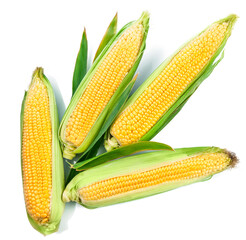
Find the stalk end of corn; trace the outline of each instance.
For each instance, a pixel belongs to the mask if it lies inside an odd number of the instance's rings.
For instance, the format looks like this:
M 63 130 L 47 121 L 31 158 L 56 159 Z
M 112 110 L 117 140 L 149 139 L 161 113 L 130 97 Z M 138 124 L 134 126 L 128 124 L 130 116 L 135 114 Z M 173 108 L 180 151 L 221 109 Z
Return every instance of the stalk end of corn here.
M 77 202 L 81 201 L 80 200 L 79 195 L 78 196 L 77 191 L 74 190 L 76 189 L 72 189 L 66 188 L 63 193 L 62 198 L 62 199 L 64 203 L 72 201 Z
M 113 150 L 119 147 L 120 146 L 116 138 L 112 137 L 110 138 L 109 138 L 106 140 L 105 141 L 104 146 L 105 148 L 108 152 Z
M 70 202 L 70 199 L 68 195 L 66 189 L 63 193 L 62 198 L 63 202 Z
M 73 151 L 76 149 L 68 145 L 65 145 L 63 152 L 63 156 L 65 159 L 72 160 L 76 155 Z
M 48 224 L 47 226 L 40 225 L 36 224 L 36 223 L 28 214 L 28 217 L 29 221 L 33 228 L 37 230 L 39 232 L 44 236 L 50 235 L 51 234 L 55 232 L 57 232 L 57 231 L 59 227 L 59 223 L 56 222 Z

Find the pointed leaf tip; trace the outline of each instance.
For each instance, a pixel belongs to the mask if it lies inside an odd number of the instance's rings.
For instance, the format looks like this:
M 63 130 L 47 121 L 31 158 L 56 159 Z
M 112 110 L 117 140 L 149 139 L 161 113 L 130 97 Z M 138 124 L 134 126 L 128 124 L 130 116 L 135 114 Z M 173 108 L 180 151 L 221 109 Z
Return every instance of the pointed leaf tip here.
M 87 41 L 87 37 L 86 28 L 84 27 L 83 35 L 86 39 Z
M 77 88 L 84 77 L 87 71 L 87 62 L 88 46 L 86 30 L 85 26 L 82 35 L 82 40 L 81 38 L 80 48 L 77 57 L 76 61 L 75 66 L 73 77 L 72 89 L 72 93 L 74 94 Z
M 104 48 L 113 37 L 116 34 L 117 30 L 118 17 L 118 13 L 116 13 L 114 17 L 111 21 L 101 41 L 98 48 L 93 61 L 93 63 L 100 54 Z

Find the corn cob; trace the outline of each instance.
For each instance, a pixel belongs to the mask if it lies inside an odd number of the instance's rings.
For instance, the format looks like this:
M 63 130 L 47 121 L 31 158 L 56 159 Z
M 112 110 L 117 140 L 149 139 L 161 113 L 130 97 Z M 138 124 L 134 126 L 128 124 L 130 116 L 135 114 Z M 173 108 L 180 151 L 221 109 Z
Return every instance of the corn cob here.
M 124 146 L 139 141 L 144 141 L 149 140 L 155 136 L 177 113 L 200 84 L 212 71 L 221 59 L 215 63 L 215 59 L 221 52 L 225 44 L 231 33 L 232 29 L 237 17 L 235 15 L 231 15 L 226 18 L 214 23 L 197 36 L 190 41 L 180 49 L 172 56 L 163 62 L 131 97 L 128 101 L 119 115 L 111 127 L 109 133 L 106 137 L 105 148 L 109 151 L 121 145 Z
M 139 20 L 131 23 L 122 28 L 116 36 L 109 42 L 101 53 L 96 59 L 92 66 L 77 89 L 70 103 L 62 121 L 59 132 L 61 142 L 65 145 L 63 156 L 68 159 L 72 159 L 75 155 L 77 153 L 85 152 L 97 135 L 109 109 L 113 106 L 115 97 L 121 95 L 123 91 L 132 78 L 142 56 L 145 45 L 145 41 L 147 34 L 149 17 L 148 13 L 144 12 Z
M 64 186 L 64 180 L 63 161 L 58 138 L 58 119 L 55 99 L 52 88 L 48 80 L 43 74 L 43 68 L 37 68 L 34 73 L 29 89 L 25 94 L 22 105 L 21 118 L 21 152 L 23 184 L 24 195 L 28 219 L 34 228 L 45 235 L 55 232 L 58 228 L 61 217 L 64 207 L 61 196 Z
M 125 157 L 96 166 L 78 174 L 67 186 L 63 194 L 64 201 L 75 201 L 88 208 L 94 208 L 128 201 L 164 192 L 186 185 L 193 183 L 210 179 L 213 175 L 233 166 L 237 163 L 237 159 L 234 154 L 222 149 L 214 147 L 198 147 L 194 148 L 189 148 L 177 149 L 174 151 L 159 151 L 139 154 L 139 155 Z

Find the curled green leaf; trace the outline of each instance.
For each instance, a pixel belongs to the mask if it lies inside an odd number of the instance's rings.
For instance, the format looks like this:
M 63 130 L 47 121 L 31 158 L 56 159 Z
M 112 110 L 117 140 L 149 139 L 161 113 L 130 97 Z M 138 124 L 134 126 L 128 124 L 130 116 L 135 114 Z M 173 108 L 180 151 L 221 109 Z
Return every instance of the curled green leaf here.
M 110 152 L 107 152 L 97 156 L 75 164 L 71 167 L 79 171 L 86 170 L 93 167 L 106 162 L 123 157 L 125 157 L 132 154 L 145 151 L 149 151 L 166 150 L 173 151 L 173 149 L 168 145 L 162 143 L 154 142 L 150 142 L 146 141 L 148 142 L 140 142 L 136 143 L 126 146 L 121 147 Z

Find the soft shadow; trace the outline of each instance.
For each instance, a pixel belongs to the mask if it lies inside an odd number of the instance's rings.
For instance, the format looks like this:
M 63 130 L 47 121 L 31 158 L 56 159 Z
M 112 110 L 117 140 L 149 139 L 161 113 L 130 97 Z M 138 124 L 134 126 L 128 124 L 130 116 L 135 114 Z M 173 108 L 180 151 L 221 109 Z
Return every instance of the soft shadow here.
M 62 119 L 65 112 L 66 108 L 62 95 L 56 80 L 52 76 L 48 75 L 46 75 L 50 82 L 50 83 L 52 86 L 56 101 L 58 113 L 59 121 L 60 123 Z M 70 169 L 70 165 L 66 162 L 66 159 L 63 159 L 64 168 L 64 172 L 65 178 L 65 180 Z M 75 163 L 70 161 L 71 165 L 72 164 Z
M 136 73 L 139 73 L 135 84 L 131 93 L 131 95 L 135 92 L 140 85 L 144 82 L 159 65 L 163 62 L 165 58 L 164 59 L 165 53 L 164 55 L 163 51 L 156 47 L 154 48 L 152 47 L 151 51 L 147 52 L 147 54 L 144 54 Z
M 98 155 L 100 155 L 106 152 L 106 149 L 104 148 L 104 144 L 102 143 L 98 150 L 97 156 Z
M 60 123 L 65 112 L 66 108 L 61 92 L 58 85 L 56 81 L 52 76 L 46 75 L 50 82 L 51 86 L 52 86 L 56 101 L 58 112 L 59 121 Z M 67 229 L 68 229 L 68 222 L 71 218 L 74 213 L 76 204 L 75 202 L 70 202 L 66 203 L 64 211 L 60 224 L 59 228 L 58 233 L 60 233 Z M 65 178 L 71 166 L 64 161 L 64 168 Z
M 56 100 L 57 108 L 58 110 L 59 122 L 61 121 L 66 109 L 62 95 L 58 85 L 56 81 L 52 76 L 46 75 L 50 82 L 52 86 Z
M 76 204 L 75 202 L 70 202 L 66 203 L 64 211 L 60 224 L 58 231 L 58 233 L 62 233 L 64 231 L 68 229 L 68 223 L 70 219 L 71 219 L 73 215 L 75 210 Z

